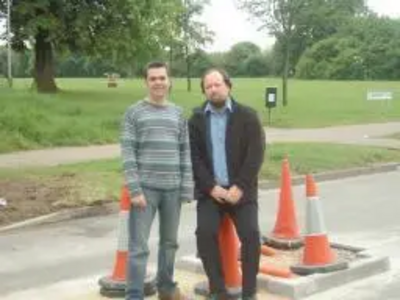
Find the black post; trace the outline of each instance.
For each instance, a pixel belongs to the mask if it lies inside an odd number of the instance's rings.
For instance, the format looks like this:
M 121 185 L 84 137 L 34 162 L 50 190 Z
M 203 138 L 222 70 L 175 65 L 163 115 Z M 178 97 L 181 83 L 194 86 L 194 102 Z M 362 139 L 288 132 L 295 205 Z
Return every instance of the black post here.
M 272 125 L 271 124 L 271 109 L 272 108 L 268 107 L 268 126 Z
M 272 108 L 276 107 L 277 97 L 277 88 L 275 87 L 267 87 L 265 91 L 265 105 L 268 109 L 268 126 L 272 125 L 271 124 L 271 115 Z

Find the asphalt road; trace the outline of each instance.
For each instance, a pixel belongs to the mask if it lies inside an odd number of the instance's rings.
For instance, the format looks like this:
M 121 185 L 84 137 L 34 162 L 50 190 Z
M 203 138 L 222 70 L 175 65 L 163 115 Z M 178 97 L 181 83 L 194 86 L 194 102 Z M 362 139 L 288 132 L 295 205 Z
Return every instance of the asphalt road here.
M 326 223 L 331 241 L 368 248 L 373 253 L 389 256 L 391 261 L 391 271 L 382 275 L 323 293 L 310 298 L 310 300 L 339 299 L 393 300 L 400 299 L 400 195 L 400 170 L 388 173 L 371 175 L 320 183 L 318 186 Z M 55 283 L 111 273 L 117 244 L 117 231 L 118 215 L 113 215 L 76 220 L 50 225 L 31 228 L 0 234 L 0 298 L 12 299 L 13 293 L 29 289 L 40 289 Z M 195 254 L 194 227 L 196 221 L 195 204 L 188 204 L 183 208 L 180 231 L 180 248 L 177 256 Z M 261 191 L 260 204 L 260 225 L 262 233 L 268 233 L 274 225 L 279 190 Z M 300 185 L 293 190 L 297 208 L 299 225 L 303 230 L 305 206 L 304 187 Z M 151 265 L 155 264 L 157 244 L 157 230 L 158 226 L 157 221 L 153 227 L 150 243 L 151 251 Z

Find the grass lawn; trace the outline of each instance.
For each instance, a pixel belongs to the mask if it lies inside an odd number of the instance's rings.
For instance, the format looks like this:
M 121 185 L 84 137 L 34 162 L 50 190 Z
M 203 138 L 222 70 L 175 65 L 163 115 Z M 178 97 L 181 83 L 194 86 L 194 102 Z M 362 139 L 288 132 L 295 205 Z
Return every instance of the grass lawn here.
M 1 197 L 8 199 L 9 205 L 0 216 L 0 224 L 7 223 L 52 212 L 67 207 L 77 207 L 118 200 L 121 186 L 123 182 L 120 161 L 119 159 L 106 160 L 54 167 L 28 169 L 24 170 L 0 169 L 0 189 L 2 193 Z M 286 143 L 269 145 L 267 156 L 261 172 L 261 179 L 268 180 L 276 180 L 280 178 L 281 163 L 283 158 L 287 155 L 289 159 L 293 176 L 324 171 L 363 166 L 379 163 L 400 161 L 400 152 L 378 148 L 332 144 L 307 143 Z
M 107 88 L 106 79 L 61 79 L 56 82 L 63 91 L 55 95 L 40 95 L 30 90 L 31 80 L 15 80 L 15 87 L 12 91 L 5 87 L 0 87 L 0 153 L 19 150 L 71 145 L 83 145 L 112 143 L 117 141 L 120 119 L 125 109 L 131 104 L 144 96 L 143 80 L 121 80 L 118 88 L 112 89 Z M 272 112 L 272 127 L 317 127 L 347 124 L 390 121 L 400 119 L 400 83 L 396 82 L 303 81 L 291 80 L 289 86 L 289 106 L 284 108 L 279 104 Z M 276 86 L 280 89 L 281 80 L 272 78 L 256 79 L 233 79 L 233 94 L 238 100 L 255 108 L 258 112 L 264 124 L 268 124 L 268 114 L 264 104 L 264 91 L 266 86 Z M 173 83 L 172 100 L 185 108 L 188 116 L 192 108 L 202 102 L 203 96 L 200 91 L 198 79 L 193 80 L 193 92 L 187 93 L 184 79 L 175 79 Z M 395 92 L 391 107 L 379 101 L 366 101 L 366 92 L 370 89 L 389 89 Z M 281 89 L 277 94 L 280 102 Z

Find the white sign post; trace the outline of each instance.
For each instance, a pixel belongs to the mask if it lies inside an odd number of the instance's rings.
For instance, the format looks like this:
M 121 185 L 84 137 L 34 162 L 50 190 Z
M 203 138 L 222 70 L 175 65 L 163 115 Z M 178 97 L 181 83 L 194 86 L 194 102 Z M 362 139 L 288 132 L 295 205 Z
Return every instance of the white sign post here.
M 388 108 L 391 106 L 391 102 L 393 99 L 393 92 L 390 90 L 371 90 L 367 91 L 367 98 L 366 96 L 367 101 L 382 101 L 386 104 L 386 108 Z

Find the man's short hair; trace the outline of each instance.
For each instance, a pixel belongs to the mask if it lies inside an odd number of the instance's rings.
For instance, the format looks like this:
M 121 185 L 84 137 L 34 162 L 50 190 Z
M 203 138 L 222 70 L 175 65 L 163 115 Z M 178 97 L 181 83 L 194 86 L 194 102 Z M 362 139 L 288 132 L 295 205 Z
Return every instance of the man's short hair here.
M 232 87 L 232 83 L 230 78 L 228 74 L 224 69 L 220 68 L 213 68 L 206 70 L 202 77 L 201 78 L 200 86 L 203 93 L 205 92 L 204 83 L 204 81 L 205 77 L 211 73 L 216 72 L 220 74 L 223 78 L 224 83 L 231 89 Z
M 153 62 L 149 62 L 145 67 L 143 72 L 143 76 L 146 80 L 148 75 L 148 70 L 151 69 L 165 68 L 169 77 L 170 74 L 168 64 L 164 62 L 160 61 L 151 61 Z

